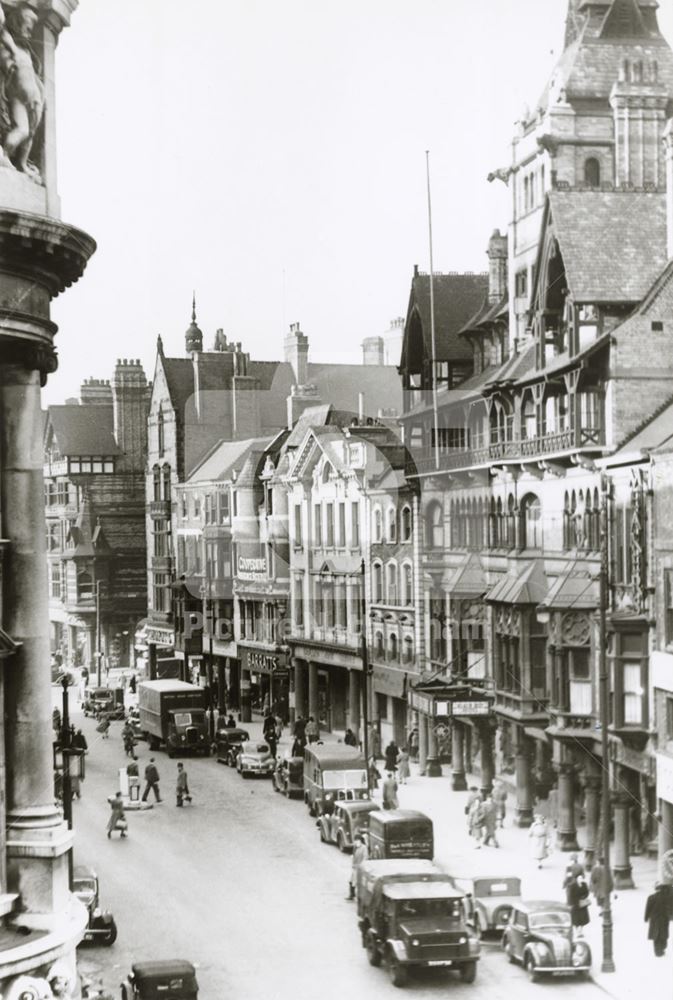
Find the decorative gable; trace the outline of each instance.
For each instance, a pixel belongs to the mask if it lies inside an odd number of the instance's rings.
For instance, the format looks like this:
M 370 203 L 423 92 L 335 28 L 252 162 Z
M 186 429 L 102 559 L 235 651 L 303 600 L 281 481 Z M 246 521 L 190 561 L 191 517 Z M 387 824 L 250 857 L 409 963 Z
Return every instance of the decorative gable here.
M 601 37 L 606 39 L 625 38 L 644 38 L 649 36 L 638 4 L 633 0 L 615 0 L 607 14 L 601 30 Z

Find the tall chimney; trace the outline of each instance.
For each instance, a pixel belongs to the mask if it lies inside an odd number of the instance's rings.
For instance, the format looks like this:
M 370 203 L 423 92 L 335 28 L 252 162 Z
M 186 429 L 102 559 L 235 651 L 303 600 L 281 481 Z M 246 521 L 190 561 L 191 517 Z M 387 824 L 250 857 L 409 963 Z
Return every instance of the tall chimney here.
M 143 368 L 139 359 L 118 359 L 112 379 L 112 397 L 115 440 L 122 453 L 120 469 L 127 472 L 139 472 L 144 470 L 147 453 L 147 427 L 148 403 L 147 382 Z
M 366 338 L 362 341 L 363 361 L 363 365 L 368 366 L 380 366 L 384 364 L 384 351 L 385 345 L 383 337 L 379 336 L 371 336 Z
M 292 323 L 284 341 L 284 360 L 292 366 L 296 385 L 301 386 L 308 384 L 308 354 L 309 346 L 308 337 L 301 331 L 299 323 Z
M 487 253 L 489 260 L 489 287 L 488 298 L 490 303 L 495 304 L 503 298 L 507 290 L 507 258 L 508 254 L 507 237 L 501 235 L 499 229 L 495 229 L 489 241 Z
M 112 405 L 112 392 L 109 380 L 97 379 L 93 377 L 85 380 L 81 385 L 80 390 L 80 400 L 82 405 L 97 405 L 108 406 Z

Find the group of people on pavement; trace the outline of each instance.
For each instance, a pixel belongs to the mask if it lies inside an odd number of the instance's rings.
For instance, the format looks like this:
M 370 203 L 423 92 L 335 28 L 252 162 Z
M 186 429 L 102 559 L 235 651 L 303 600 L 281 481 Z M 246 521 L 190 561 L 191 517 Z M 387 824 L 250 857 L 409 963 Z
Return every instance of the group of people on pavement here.
M 503 828 L 506 811 L 507 789 L 503 782 L 496 781 L 491 792 L 486 789 L 479 790 L 476 786 L 471 786 L 465 808 L 469 835 L 475 839 L 475 849 L 492 844 L 495 848 L 499 848 L 496 832 L 498 828 Z

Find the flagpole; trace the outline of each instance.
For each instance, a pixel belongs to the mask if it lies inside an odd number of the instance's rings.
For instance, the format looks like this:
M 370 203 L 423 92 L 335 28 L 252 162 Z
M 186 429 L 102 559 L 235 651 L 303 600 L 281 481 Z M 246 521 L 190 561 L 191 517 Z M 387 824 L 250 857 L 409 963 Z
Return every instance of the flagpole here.
M 431 336 L 431 362 L 434 436 L 435 468 L 439 469 L 439 433 L 436 361 L 436 331 L 435 324 L 433 246 L 432 229 L 432 211 L 429 154 L 429 150 L 426 150 L 426 170 L 427 192 L 430 277 L 430 314 Z

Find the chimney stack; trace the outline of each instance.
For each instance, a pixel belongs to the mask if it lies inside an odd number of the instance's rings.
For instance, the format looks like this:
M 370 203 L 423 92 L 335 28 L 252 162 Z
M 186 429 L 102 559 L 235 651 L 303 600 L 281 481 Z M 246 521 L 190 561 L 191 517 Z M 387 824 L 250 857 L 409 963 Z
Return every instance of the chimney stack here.
M 122 453 L 120 471 L 139 472 L 144 471 L 147 454 L 147 423 L 149 396 L 145 374 L 139 359 L 118 359 L 113 375 L 111 391 L 113 408 L 114 434 L 118 446 Z
M 308 381 L 308 354 L 309 346 L 308 337 L 301 331 L 299 322 L 290 324 L 290 330 L 284 341 L 284 361 L 292 366 L 296 385 L 301 386 L 306 385 Z
M 500 301 L 505 295 L 507 291 L 507 262 L 508 250 L 507 237 L 501 235 L 499 229 L 495 229 L 489 241 L 487 253 L 489 260 L 489 285 L 488 298 L 490 303 L 494 304 Z
M 80 388 L 80 399 L 82 405 L 92 405 L 111 406 L 113 401 L 112 398 L 112 391 L 109 380 L 105 380 L 93 378 L 89 378 L 84 381 Z
M 364 339 L 362 343 L 363 359 L 363 365 L 368 366 L 379 366 L 384 365 L 384 348 L 385 346 L 383 337 L 379 336 L 371 336 Z

